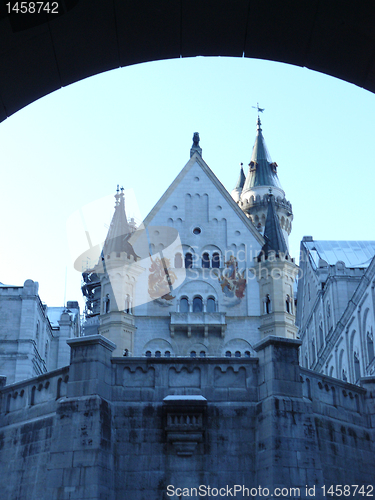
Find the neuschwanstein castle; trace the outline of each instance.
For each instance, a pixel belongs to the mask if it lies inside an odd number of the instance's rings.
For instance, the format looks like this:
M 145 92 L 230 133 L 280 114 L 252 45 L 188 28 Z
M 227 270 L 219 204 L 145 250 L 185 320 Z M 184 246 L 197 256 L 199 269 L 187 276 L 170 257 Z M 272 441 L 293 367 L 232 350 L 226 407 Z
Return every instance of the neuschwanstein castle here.
M 267 150 L 258 115 L 255 141 L 246 176 L 241 166 L 236 186 L 230 194 L 204 161 L 198 132 L 194 134 L 190 159 L 139 227 L 127 220 L 124 190 L 117 188 L 113 218 L 96 265 L 84 270 L 82 290 L 86 300 L 82 329 L 77 301 L 60 308 L 44 306 L 38 295 L 38 284 L 29 279 L 21 286 L 0 286 L 0 373 L 2 377 L 0 427 L 4 476 L 12 478 L 5 490 L 7 499 L 56 498 L 169 498 L 170 486 L 193 488 L 203 484 L 263 485 L 270 490 L 295 486 L 301 489 L 299 498 L 307 498 L 306 485 L 319 489 L 327 484 L 360 484 L 369 489 L 375 481 L 373 465 L 375 429 L 375 241 L 318 241 L 307 235 L 302 241 L 299 267 L 289 249 L 288 238 L 292 229 L 293 212 L 279 179 L 279 168 Z M 29 473 L 33 456 L 38 458 L 38 481 Z

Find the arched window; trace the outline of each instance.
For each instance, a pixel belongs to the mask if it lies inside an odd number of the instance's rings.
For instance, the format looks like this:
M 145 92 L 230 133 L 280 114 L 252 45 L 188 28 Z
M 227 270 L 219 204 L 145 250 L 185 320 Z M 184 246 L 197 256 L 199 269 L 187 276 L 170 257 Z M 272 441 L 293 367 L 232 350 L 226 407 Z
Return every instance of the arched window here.
M 146 351 L 145 356 L 147 357 L 151 357 L 151 351 L 147 350 L 149 351 Z
M 250 351 L 245 351 L 244 355 L 245 353 L 245 357 L 250 358 L 251 356 Z
M 320 349 L 324 344 L 323 331 L 322 322 L 319 326 L 319 333 Z
M 33 386 L 32 389 L 31 394 L 31 398 L 30 405 L 34 405 L 35 404 L 35 400 L 36 386 Z
M 174 267 L 177 268 L 182 268 L 182 257 L 181 253 L 177 253 L 175 256 L 174 263 Z
M 110 301 L 109 294 L 107 294 L 104 300 L 104 309 L 105 313 L 109 313 L 110 311 Z
M 165 357 L 171 357 L 171 355 L 170 351 L 165 351 L 165 355 L 164 353 Z
M 227 357 L 231 357 L 231 351 L 226 351 L 225 356 Z
M 193 266 L 193 260 L 192 255 L 189 251 L 185 256 L 185 268 L 192 268 Z
M 267 294 L 265 298 L 264 305 L 266 315 L 271 313 L 271 300 L 269 294 Z
M 161 357 L 161 351 L 157 350 L 155 353 L 155 357 Z
M 289 313 L 291 312 L 290 307 L 290 296 L 288 295 L 286 295 L 286 312 Z
M 130 312 L 131 314 L 130 300 L 130 296 L 128 295 L 126 295 L 125 302 L 125 312 L 129 314 Z
M 354 353 L 354 365 L 355 383 L 359 381 L 361 375 L 360 372 L 360 364 L 359 359 L 357 353 Z
M 315 362 L 316 357 L 315 348 L 315 342 L 316 341 L 312 340 L 311 347 L 311 354 L 312 364 L 316 363 Z
M 235 357 L 239 358 L 240 356 L 241 358 L 241 352 L 240 351 L 236 351 L 235 353 Z
M 190 357 L 195 358 L 196 356 L 196 351 L 191 351 L 190 356 Z
M 188 300 L 186 297 L 184 297 L 180 299 L 180 312 L 185 313 L 189 311 L 189 307 Z
M 218 252 L 214 252 L 212 256 L 212 268 L 220 268 L 220 254 Z
M 373 337 L 369 331 L 367 333 L 367 344 L 368 358 L 369 364 L 374 358 L 374 348 Z
M 202 256 L 202 268 L 209 268 L 210 266 L 210 258 L 208 253 L 206 251 Z
M 202 312 L 203 308 L 202 299 L 201 297 L 195 297 L 193 300 L 193 312 Z
M 211 313 L 216 311 L 216 308 L 215 299 L 211 297 L 207 299 L 207 312 L 209 312 Z
M 206 357 L 206 355 L 205 351 L 200 351 L 200 357 Z

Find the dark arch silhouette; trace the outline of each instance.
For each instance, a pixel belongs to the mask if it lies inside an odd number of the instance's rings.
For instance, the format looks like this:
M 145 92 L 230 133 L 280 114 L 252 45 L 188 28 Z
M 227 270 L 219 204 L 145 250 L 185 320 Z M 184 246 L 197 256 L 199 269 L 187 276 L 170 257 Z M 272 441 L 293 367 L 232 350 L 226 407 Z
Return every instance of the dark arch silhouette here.
M 8 14 L 5 0 L 0 2 L 0 121 L 37 99 L 59 88 L 104 71 L 148 61 L 201 55 L 212 56 L 230 56 L 266 59 L 307 67 L 342 79 L 374 92 L 375 88 L 375 6 L 374 0 L 362 0 L 358 3 L 351 0 L 261 0 L 163 0 L 127 2 L 120 0 L 59 0 L 59 14 Z

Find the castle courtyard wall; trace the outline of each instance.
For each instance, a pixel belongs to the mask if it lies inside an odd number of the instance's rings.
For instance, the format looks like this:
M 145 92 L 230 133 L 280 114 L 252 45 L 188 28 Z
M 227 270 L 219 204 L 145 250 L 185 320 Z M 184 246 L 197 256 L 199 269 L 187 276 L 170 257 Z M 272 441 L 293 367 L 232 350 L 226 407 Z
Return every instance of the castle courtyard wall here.
M 29 380 L 1 388 L 0 439 L 0 472 L 2 479 L 1 498 L 5 500 L 63 500 L 67 499 L 146 500 L 173 498 L 167 495 L 168 486 L 194 488 L 204 485 L 219 488 L 241 485 L 251 488 L 300 487 L 300 498 L 308 498 L 304 487 L 315 488 L 315 498 L 323 498 L 321 486 L 344 484 L 374 485 L 375 481 L 375 380 L 365 379 L 361 388 L 299 367 L 298 361 L 299 341 L 274 338 L 267 339 L 256 346 L 257 358 L 112 358 L 113 343 L 98 335 L 69 340 L 72 351 L 70 366 Z M 237 498 L 247 498 L 237 493 Z

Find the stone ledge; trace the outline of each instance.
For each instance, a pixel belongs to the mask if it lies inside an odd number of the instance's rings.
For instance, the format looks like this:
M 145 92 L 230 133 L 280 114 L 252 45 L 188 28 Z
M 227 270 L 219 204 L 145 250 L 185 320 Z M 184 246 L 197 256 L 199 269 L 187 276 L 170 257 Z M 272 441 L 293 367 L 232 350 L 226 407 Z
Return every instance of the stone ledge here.
M 69 339 L 65 342 L 72 348 L 81 347 L 81 346 L 100 345 L 106 348 L 112 352 L 112 351 L 116 349 L 116 345 L 112 341 L 99 334 L 83 337 Z
M 275 345 L 285 347 L 299 348 L 302 344 L 301 340 L 297 339 L 285 338 L 287 337 L 268 336 L 253 346 L 255 351 L 258 352 L 263 349 L 270 345 Z

